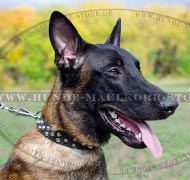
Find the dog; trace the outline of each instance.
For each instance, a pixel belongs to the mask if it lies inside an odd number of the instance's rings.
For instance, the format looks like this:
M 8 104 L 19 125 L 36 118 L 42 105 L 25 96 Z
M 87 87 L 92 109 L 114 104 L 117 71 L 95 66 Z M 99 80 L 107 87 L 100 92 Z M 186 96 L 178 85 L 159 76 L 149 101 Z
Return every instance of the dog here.
M 37 127 L 23 136 L 16 144 L 9 159 L 6 164 L 1 167 L 0 172 L 0 179 L 38 180 L 45 179 L 81 180 L 88 179 L 108 179 L 105 160 L 101 145 L 107 143 L 112 133 L 116 136 L 126 145 L 136 149 L 149 148 L 153 155 L 157 158 L 161 157 L 162 153 L 162 147 L 158 139 L 146 121 L 151 120 L 165 119 L 174 113 L 178 105 L 174 98 L 158 87 L 145 80 L 141 73 L 139 60 L 130 53 L 120 47 L 121 19 L 118 19 L 110 35 L 104 44 L 91 44 L 82 39 L 80 35 L 68 18 L 59 12 L 54 11 L 51 16 L 49 26 L 49 35 L 51 43 L 55 52 L 55 63 L 59 71 L 53 87 L 47 100 L 42 110 L 42 117 L 36 121 Z

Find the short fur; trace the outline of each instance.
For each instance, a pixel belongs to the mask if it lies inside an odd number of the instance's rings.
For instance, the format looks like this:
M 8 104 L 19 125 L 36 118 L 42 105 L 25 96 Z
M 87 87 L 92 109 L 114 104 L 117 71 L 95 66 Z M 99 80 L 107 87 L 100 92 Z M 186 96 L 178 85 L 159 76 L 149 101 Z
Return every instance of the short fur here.
M 168 94 L 145 80 L 140 71 L 139 61 L 135 57 L 125 50 L 120 48 L 120 36 L 121 20 L 119 19 L 113 29 L 112 33 L 104 44 L 91 44 L 84 41 L 70 21 L 65 16 L 58 12 L 53 12 L 50 21 L 49 32 L 50 40 L 55 51 L 55 63 L 59 69 L 59 73 L 57 77 L 48 99 L 43 108 L 42 113 L 48 123 L 54 125 L 55 130 L 61 130 L 76 138 L 82 144 L 96 148 L 92 150 L 79 150 L 60 145 L 47 139 L 36 129 L 33 130 L 24 135 L 16 144 L 8 161 L 0 170 L 0 179 L 37 180 L 54 179 L 72 180 L 99 179 L 108 179 L 104 155 L 100 146 L 108 141 L 112 132 L 105 124 L 100 115 L 99 110 L 102 105 L 108 104 L 114 106 L 135 119 L 146 120 L 163 119 L 172 114 L 177 106 L 175 102 L 169 105 L 164 102 L 164 108 L 160 106 L 160 102 L 154 101 L 131 102 L 123 101 L 109 100 L 102 98 L 109 94 L 144 94 L 152 96 L 153 93 L 158 93 L 161 97 L 161 99 L 166 98 Z M 68 101 L 63 98 L 65 94 L 67 97 L 76 96 Z M 173 112 L 168 114 L 166 107 Z M 93 94 L 97 95 L 92 99 Z

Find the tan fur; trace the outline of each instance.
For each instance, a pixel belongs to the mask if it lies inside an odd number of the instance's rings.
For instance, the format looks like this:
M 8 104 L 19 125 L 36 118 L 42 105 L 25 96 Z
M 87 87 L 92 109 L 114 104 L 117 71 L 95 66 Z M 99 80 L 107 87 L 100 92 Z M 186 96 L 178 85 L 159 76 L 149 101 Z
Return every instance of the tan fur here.
M 65 132 L 70 134 L 75 138 L 82 144 L 95 147 L 99 146 L 98 142 L 85 134 L 79 130 L 75 123 L 74 125 L 72 120 L 71 119 L 71 114 L 69 113 L 72 113 L 72 118 L 76 118 L 77 119 L 81 117 L 81 122 L 82 124 L 82 119 L 81 115 L 76 112 L 72 111 L 73 112 L 68 112 L 65 108 L 62 102 L 61 96 L 64 94 L 70 96 L 74 93 L 78 93 L 79 89 L 85 85 L 86 80 L 88 80 L 88 74 L 86 70 L 84 72 L 82 69 L 81 73 L 80 84 L 77 89 L 77 92 L 73 91 L 73 89 L 67 89 L 63 92 L 62 88 L 61 90 L 60 76 L 58 76 L 56 80 L 53 88 L 51 92 L 51 96 L 48 99 L 42 111 L 42 113 L 45 118 L 50 124 L 54 124 L 56 130 L 59 129 Z M 71 102 L 69 101 L 67 104 L 68 107 L 73 109 L 74 107 L 75 101 Z M 59 96 L 59 100 L 54 100 L 53 98 L 55 94 Z M 63 124 L 60 123 L 60 115 L 66 126 L 63 127 Z M 58 109 L 59 113 L 55 111 Z M 86 67 L 82 68 L 85 69 Z
M 70 173 L 78 170 L 82 168 L 86 169 L 85 171 L 89 169 L 96 169 L 96 167 L 100 166 L 103 157 L 103 153 L 100 147 L 95 150 L 83 152 L 83 151 L 69 148 L 55 143 L 49 140 L 43 136 L 36 130 L 32 130 L 20 139 L 17 143 L 8 162 L 2 169 L 0 172 L 0 179 L 4 180 L 7 179 L 14 179 L 18 180 L 23 179 L 49 179 L 53 178 L 58 179 L 72 179 Z M 100 168 L 99 176 L 103 175 Z M 14 159 L 18 160 L 14 162 Z M 25 164 L 25 167 L 22 166 Z
M 93 138 L 88 136 L 82 132 L 78 129 L 77 124 L 74 123 L 75 118 L 80 118 L 81 114 L 77 112 L 73 117 L 72 113 L 73 120 L 71 116 L 64 106 L 62 102 L 62 97 L 61 97 L 63 93 L 73 93 L 72 88 L 71 90 L 67 89 L 67 92 L 63 92 L 60 77 L 60 75 L 58 75 L 51 92 L 49 97 L 43 108 L 42 113 L 45 118 L 49 123 L 54 125 L 54 129 L 57 130 L 59 129 L 68 133 L 77 138 L 80 143 L 89 146 L 99 147 L 94 150 L 79 150 L 66 147 L 53 142 L 46 138 L 36 129 L 33 130 L 24 135 L 16 144 L 10 157 L 8 161 L 0 170 L 0 179 L 4 180 L 8 179 L 19 180 L 23 179 L 26 180 L 39 180 L 54 179 L 58 180 L 65 179 L 63 180 L 71 179 L 69 180 L 78 179 L 107 179 L 107 176 L 105 162 L 103 152 L 98 143 Z M 82 71 L 80 85 L 77 89 L 78 93 L 85 85 L 85 82 L 88 78 L 87 70 Z M 74 104 L 67 103 L 69 108 L 74 108 Z M 82 124 L 82 118 L 81 121 Z

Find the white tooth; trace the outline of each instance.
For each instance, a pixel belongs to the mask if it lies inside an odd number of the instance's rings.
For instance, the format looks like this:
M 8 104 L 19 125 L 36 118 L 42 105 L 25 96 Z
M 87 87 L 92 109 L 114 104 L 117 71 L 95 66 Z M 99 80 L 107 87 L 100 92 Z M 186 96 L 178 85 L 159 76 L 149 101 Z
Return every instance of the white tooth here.
M 129 128 L 126 129 L 129 131 L 131 131 L 131 129 Z
M 112 113 L 113 112 L 109 110 L 108 112 L 111 116 Z
M 120 120 L 119 119 L 115 119 L 115 123 L 116 122 L 120 124 Z
M 116 119 L 117 117 L 117 113 L 116 115 L 115 111 L 111 112 L 108 113 L 110 114 L 112 118 Z
M 140 132 L 139 134 L 139 138 L 141 139 L 142 138 L 142 134 Z
M 141 139 L 136 139 L 140 142 L 141 142 Z
M 135 135 L 136 139 L 139 141 L 140 140 L 138 135 Z
M 120 124 L 120 127 L 125 128 L 126 127 L 125 124 Z
M 136 139 L 140 142 L 141 142 L 141 133 L 137 134 L 139 135 L 135 135 Z

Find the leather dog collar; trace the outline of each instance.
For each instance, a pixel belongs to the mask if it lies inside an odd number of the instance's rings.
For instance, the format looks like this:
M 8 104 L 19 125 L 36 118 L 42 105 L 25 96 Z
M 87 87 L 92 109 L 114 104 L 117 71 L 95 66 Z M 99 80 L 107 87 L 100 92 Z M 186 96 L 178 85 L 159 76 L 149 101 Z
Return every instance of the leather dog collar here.
M 37 129 L 38 129 L 41 134 L 42 134 L 47 138 L 52 141 L 57 143 L 58 144 L 72 148 L 74 148 L 84 150 L 91 150 L 97 148 L 91 146 L 81 145 L 78 141 L 77 143 L 77 139 L 72 137 L 68 134 L 64 132 L 59 130 L 55 131 L 52 130 L 52 128 L 53 126 L 49 124 L 48 123 L 42 116 L 41 118 L 36 120 Z

